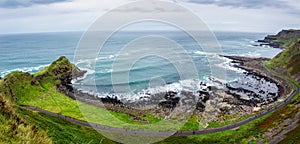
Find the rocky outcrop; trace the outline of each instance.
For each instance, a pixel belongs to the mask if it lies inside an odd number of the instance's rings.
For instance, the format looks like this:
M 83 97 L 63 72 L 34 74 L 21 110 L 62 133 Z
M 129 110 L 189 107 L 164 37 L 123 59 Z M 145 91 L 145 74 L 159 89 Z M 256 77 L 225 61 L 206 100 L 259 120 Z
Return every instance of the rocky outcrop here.
M 169 91 L 171 92 L 166 92 L 165 96 L 164 97 L 159 104 L 159 106 L 163 107 L 164 108 L 171 108 L 171 109 L 175 108 L 180 100 L 180 98 L 175 96 L 178 94 L 175 92 Z
M 77 79 L 75 78 L 82 77 L 86 72 L 87 71 L 83 71 L 78 68 L 68 60 L 65 56 L 62 56 L 55 61 L 49 66 L 47 67 L 35 76 L 36 79 L 41 82 L 49 82 L 49 81 L 57 84 L 58 85 L 66 85 L 71 84 L 72 79 Z

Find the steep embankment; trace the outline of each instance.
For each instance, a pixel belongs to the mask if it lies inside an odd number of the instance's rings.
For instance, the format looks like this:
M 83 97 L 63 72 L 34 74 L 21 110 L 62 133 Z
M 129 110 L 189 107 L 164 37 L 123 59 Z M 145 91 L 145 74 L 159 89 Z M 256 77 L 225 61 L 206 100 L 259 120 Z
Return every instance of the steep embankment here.
M 277 111 L 270 117 L 260 124 L 258 128 L 263 129 L 267 131 L 262 135 L 268 139 L 270 143 L 278 143 L 276 142 L 285 143 L 300 143 L 300 119 L 299 121 L 300 113 L 300 93 L 289 104 L 283 107 Z M 271 69 L 275 71 L 288 78 L 291 78 L 297 82 L 299 87 L 300 79 L 300 31 L 292 31 L 290 35 L 286 32 L 284 37 L 291 38 L 286 40 L 286 44 L 284 45 L 286 49 L 274 58 L 267 62 L 266 66 Z
M 267 66 L 272 69 L 278 72 L 291 77 L 297 81 L 298 82 L 300 82 L 300 39 L 298 40 L 296 41 L 288 47 L 284 51 L 268 62 L 267 61 Z M 300 36 L 298 37 L 300 38 Z

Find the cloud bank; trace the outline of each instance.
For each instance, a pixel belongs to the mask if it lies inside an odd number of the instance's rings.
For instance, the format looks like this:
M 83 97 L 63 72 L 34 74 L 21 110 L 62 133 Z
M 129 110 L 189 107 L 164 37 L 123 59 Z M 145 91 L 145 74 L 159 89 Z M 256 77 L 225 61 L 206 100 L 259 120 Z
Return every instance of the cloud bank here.
M 0 0 L 0 7 L 3 8 L 14 8 L 25 7 L 29 7 L 33 5 L 45 5 L 54 3 L 63 2 L 72 1 L 70 0 Z
M 265 7 L 282 8 L 286 8 L 286 6 L 287 6 L 285 2 L 278 0 L 189 0 L 187 1 L 192 3 L 199 4 L 213 4 L 219 6 L 239 7 L 242 8 L 251 8 L 256 9 Z

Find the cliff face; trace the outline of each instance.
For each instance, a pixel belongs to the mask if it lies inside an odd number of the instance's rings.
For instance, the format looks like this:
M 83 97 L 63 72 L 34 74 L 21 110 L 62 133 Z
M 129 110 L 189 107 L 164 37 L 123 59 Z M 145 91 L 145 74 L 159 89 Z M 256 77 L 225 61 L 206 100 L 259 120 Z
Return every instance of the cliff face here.
M 300 40 L 297 40 L 292 44 L 285 50 L 278 55 L 267 63 L 267 66 L 278 72 L 288 75 L 295 79 L 296 81 L 300 82 Z M 290 36 L 285 36 L 288 37 Z
M 269 35 L 264 38 L 264 40 L 258 40 L 258 42 L 264 43 L 261 45 L 268 45 L 275 48 L 287 48 L 296 41 L 300 38 L 300 30 L 296 30 L 290 29 L 292 30 L 283 30 L 278 33 L 279 34 L 273 35 Z

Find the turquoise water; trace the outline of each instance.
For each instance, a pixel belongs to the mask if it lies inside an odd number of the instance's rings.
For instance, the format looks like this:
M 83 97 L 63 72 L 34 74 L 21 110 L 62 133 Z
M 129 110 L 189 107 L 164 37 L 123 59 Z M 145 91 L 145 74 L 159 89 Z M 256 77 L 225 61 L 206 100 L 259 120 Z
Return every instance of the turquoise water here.
M 63 33 L 49 33 L 27 34 L 20 34 L 0 35 L 0 67 L 1 77 L 3 77 L 10 72 L 15 71 L 23 71 L 33 73 L 42 69 L 61 55 L 66 55 L 72 62 L 77 45 L 81 38 L 82 32 L 65 32 Z M 218 59 L 219 61 L 213 64 L 221 68 L 226 69 L 227 73 L 225 80 L 233 80 L 241 74 L 240 70 L 233 69 L 228 66 L 228 60 L 224 59 L 213 53 L 208 53 L 201 50 L 201 47 L 197 46 L 193 40 L 185 34 L 180 32 L 170 32 L 121 32 L 117 33 L 110 38 L 104 46 L 98 56 L 94 74 L 86 77 L 88 80 L 91 76 L 95 76 L 96 84 L 99 92 L 108 93 L 112 92 L 111 76 L 113 72 L 116 75 L 124 73 L 126 71 L 115 71 L 112 69 L 112 65 L 118 53 L 122 47 L 132 40 L 141 36 L 154 35 L 159 35 L 174 40 L 183 47 L 192 58 L 198 72 L 199 79 L 205 81 L 211 74 L 210 68 L 208 64 L 207 58 Z M 138 60 L 132 67 L 129 73 L 129 82 L 127 83 L 118 83 L 118 85 L 127 85 L 128 83 L 133 91 L 137 92 L 148 87 L 152 79 L 161 78 L 164 84 L 168 84 L 178 82 L 180 78 L 171 62 L 161 58 L 152 56 Z M 228 32 L 214 32 L 219 42 L 224 55 L 235 55 L 251 57 L 266 57 L 271 58 L 278 54 L 281 50 L 277 49 L 262 47 L 254 47 L 252 45 L 255 40 L 261 39 L 267 34 L 261 33 L 250 33 Z M 92 69 L 86 61 L 78 65 L 83 68 Z M 148 52 L 144 49 L 139 49 L 139 53 Z M 126 59 L 123 59 L 124 64 L 126 64 Z M 179 59 L 179 62 L 184 61 Z M 130 52 L 128 57 L 130 59 Z

